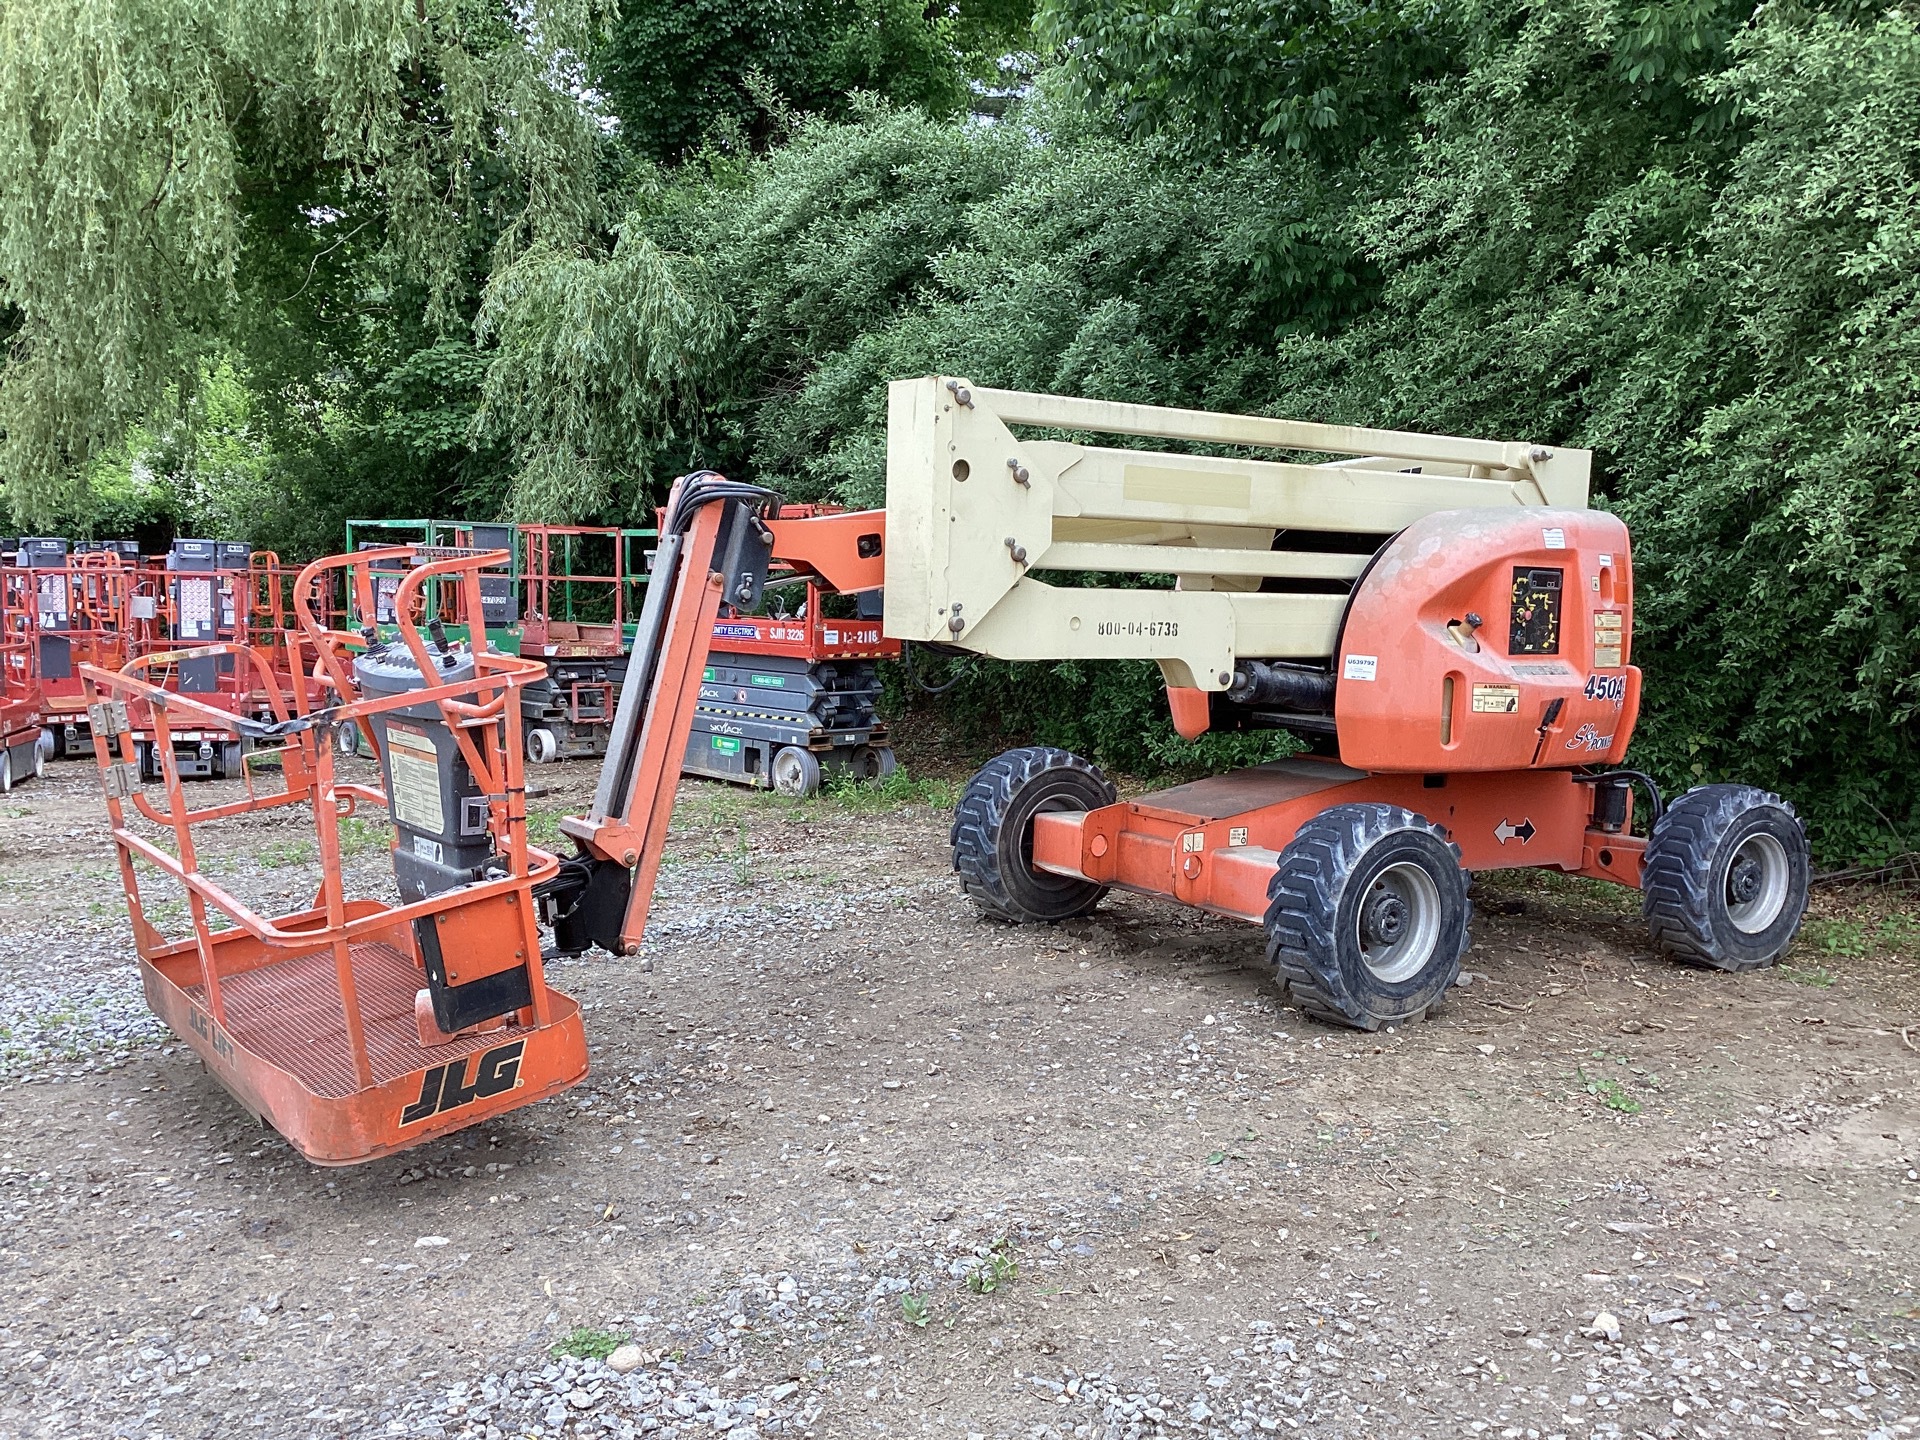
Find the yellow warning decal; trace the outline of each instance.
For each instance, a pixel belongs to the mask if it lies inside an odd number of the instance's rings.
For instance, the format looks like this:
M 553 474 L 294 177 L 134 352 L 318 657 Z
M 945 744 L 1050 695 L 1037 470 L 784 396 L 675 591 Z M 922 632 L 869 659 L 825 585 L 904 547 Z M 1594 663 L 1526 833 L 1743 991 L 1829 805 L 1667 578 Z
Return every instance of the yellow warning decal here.
M 1593 611 L 1594 639 L 1594 669 L 1618 668 L 1622 664 L 1623 642 L 1623 615 L 1616 611 Z
M 394 819 L 415 829 L 436 834 L 444 833 L 446 827 L 438 765 L 433 742 L 423 730 L 390 721 L 387 727 L 387 756 L 391 773 L 390 796 L 391 812 Z

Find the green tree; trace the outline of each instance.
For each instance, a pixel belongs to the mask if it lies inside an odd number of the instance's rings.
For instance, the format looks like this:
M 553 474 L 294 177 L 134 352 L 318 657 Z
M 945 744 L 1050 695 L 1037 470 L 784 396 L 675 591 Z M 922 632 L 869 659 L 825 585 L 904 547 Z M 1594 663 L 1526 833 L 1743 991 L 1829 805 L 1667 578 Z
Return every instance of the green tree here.
M 507 255 L 542 237 L 576 234 L 595 212 L 594 128 L 580 98 L 581 65 L 598 21 L 591 0 L 345 0 L 229 5 L 210 0 L 132 0 L 110 8 L 78 0 L 7 0 L 0 10 L 0 282 L 13 330 L 0 382 L 0 466 L 15 515 L 40 521 L 72 507 L 91 460 L 119 445 L 129 424 L 192 392 L 209 359 L 228 349 L 264 294 L 307 296 L 318 281 L 333 323 L 352 326 L 402 305 L 440 333 L 461 330 L 476 233 Z M 303 269 L 301 288 L 274 288 Z
M 622 139 L 642 156 L 665 163 L 685 159 L 718 133 L 733 133 L 761 147 L 784 129 L 795 113 L 844 116 L 850 92 L 863 91 L 944 115 L 960 108 L 965 99 L 949 16 L 932 17 L 918 0 L 628 0 L 595 58 L 594 77 L 620 122 Z
M 1374 141 L 1398 139 L 1417 115 L 1414 87 L 1447 71 L 1455 43 L 1454 14 L 1437 0 L 1043 0 L 1036 25 L 1040 38 L 1064 55 L 1063 76 L 1071 92 L 1133 136 L 1165 135 L 1190 153 L 1228 154 L 1258 143 L 1343 160 Z

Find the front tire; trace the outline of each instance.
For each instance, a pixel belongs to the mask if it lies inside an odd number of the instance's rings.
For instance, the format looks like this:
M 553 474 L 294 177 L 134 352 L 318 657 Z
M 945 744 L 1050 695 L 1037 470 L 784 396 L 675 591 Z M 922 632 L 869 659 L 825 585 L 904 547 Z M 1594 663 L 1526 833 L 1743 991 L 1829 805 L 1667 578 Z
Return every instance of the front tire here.
M 1400 807 L 1379 803 L 1334 806 L 1305 823 L 1284 851 L 1269 886 L 1268 955 L 1296 1004 L 1317 1019 L 1369 1031 L 1422 1018 L 1456 980 L 1468 945 L 1471 908 L 1459 850 L 1433 822 Z
M 1791 806 L 1777 796 L 1753 786 L 1722 784 L 1694 788 L 1673 802 L 1653 829 L 1646 850 L 1642 879 L 1643 911 L 1656 949 L 1686 963 L 1733 972 L 1754 970 L 1774 964 L 1788 952 L 1804 918 L 1811 867 L 1806 835 Z
M 555 762 L 559 748 L 557 738 L 552 730 L 543 726 L 536 726 L 527 730 L 524 743 L 526 757 L 533 764 L 540 765 Z
M 1033 816 L 1043 812 L 1100 809 L 1115 802 L 1117 792 L 1101 771 L 1085 759 L 1053 747 L 1026 747 L 1004 753 L 983 767 L 969 784 L 956 809 L 951 837 L 954 870 L 960 875 L 962 888 L 984 916 L 1012 923 L 1051 923 L 1090 912 L 1107 893 L 1107 887 L 1094 882 L 1035 870 L 1032 863 Z
M 786 746 L 777 751 L 769 768 L 773 787 L 778 793 L 794 798 L 803 798 L 817 793 L 821 783 L 821 768 L 818 758 L 809 751 L 795 746 Z

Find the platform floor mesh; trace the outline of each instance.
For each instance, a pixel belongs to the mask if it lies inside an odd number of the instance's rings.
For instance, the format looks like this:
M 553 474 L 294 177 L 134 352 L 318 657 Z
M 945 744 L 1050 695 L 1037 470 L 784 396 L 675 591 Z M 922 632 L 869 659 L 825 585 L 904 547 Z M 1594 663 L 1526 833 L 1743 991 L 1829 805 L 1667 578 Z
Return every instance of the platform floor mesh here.
M 358 1092 L 332 951 L 297 956 L 221 979 L 227 1031 L 236 1042 L 260 1058 L 295 1075 L 312 1093 L 329 1098 L 343 1098 Z M 491 1047 L 516 1036 L 534 1034 L 533 1027 L 510 1026 L 467 1035 L 445 1045 L 421 1047 L 414 1015 L 415 995 L 425 982 L 424 972 L 408 955 L 383 942 L 352 945 L 352 965 L 373 1078 L 376 1084 Z M 196 983 L 183 988 L 196 1003 L 208 1005 L 203 985 Z

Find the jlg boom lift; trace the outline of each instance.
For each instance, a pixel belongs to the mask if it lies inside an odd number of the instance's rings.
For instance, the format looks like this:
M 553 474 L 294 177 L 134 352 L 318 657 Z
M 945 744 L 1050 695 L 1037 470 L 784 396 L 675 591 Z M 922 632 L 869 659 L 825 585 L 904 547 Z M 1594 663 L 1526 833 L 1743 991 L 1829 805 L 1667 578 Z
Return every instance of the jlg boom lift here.
M 1641 677 L 1631 663 L 1632 570 L 1624 525 L 1588 507 L 1585 452 L 1021 394 L 932 377 L 891 386 L 886 510 L 783 520 L 767 491 L 702 473 L 676 483 L 603 770 L 589 812 L 561 822 L 577 853 L 560 860 L 525 844 L 512 660 L 407 634 L 405 646 L 351 653 L 371 642 L 307 629 L 320 663 L 280 724 L 290 788 L 321 805 L 323 838 L 342 794 L 311 735 L 386 714 L 384 798 L 396 821 L 394 864 L 403 904 L 349 910 L 328 887 L 317 910 L 271 923 L 244 916 L 194 866 L 176 783 L 168 791 L 180 859 L 138 838 L 112 801 L 151 997 L 216 1072 L 314 1159 L 339 1163 L 387 1152 L 550 1093 L 584 1074 L 573 1002 L 546 987 L 528 911 L 498 908 L 534 901 L 559 953 L 640 946 L 716 615 L 724 604 L 751 610 L 775 558 L 847 594 L 883 590 L 886 635 L 1011 659 L 1153 659 L 1164 674 L 1177 729 L 1285 729 L 1308 747 L 1293 757 L 1124 801 L 1089 762 L 1053 748 L 1017 748 L 989 763 L 965 790 L 951 831 L 955 871 L 983 914 L 1023 924 L 1083 915 L 1114 885 L 1263 924 L 1277 976 L 1310 1014 L 1367 1030 L 1420 1017 L 1454 984 L 1468 942 L 1469 870 L 1534 866 L 1639 887 L 1655 945 L 1679 960 L 1736 971 L 1775 962 L 1791 944 L 1804 910 L 1808 857 L 1802 827 L 1779 798 L 1743 785 L 1700 786 L 1664 808 L 1646 778 L 1620 768 L 1637 715 Z M 194 936 L 166 946 L 138 918 L 136 852 L 236 918 L 240 931 L 210 932 L 196 901 Z M 255 994 L 298 993 L 315 1029 L 295 1048 L 269 1024 L 221 1018 L 217 992 L 229 967 Z M 245 1075 L 312 1058 L 322 1018 L 341 1053 L 329 1098 L 247 1084 Z M 1054 437 L 1058 433 L 1141 436 L 1235 450 L 1226 456 L 1109 448 Z M 383 1018 L 367 1020 L 354 940 L 379 935 Z M 364 1123 L 328 1148 L 311 1144 L 313 1112 L 348 1106 Z M 1049 584 L 1046 573 L 1176 577 L 1173 583 Z M 134 788 L 95 724 L 109 795 Z M 1650 833 L 1632 834 L 1634 786 L 1650 792 Z M 91 671 L 114 694 L 135 694 L 140 682 Z M 370 1072 L 361 1039 L 379 1030 L 382 1062 Z M 263 938 L 294 958 L 263 962 L 260 943 Z

